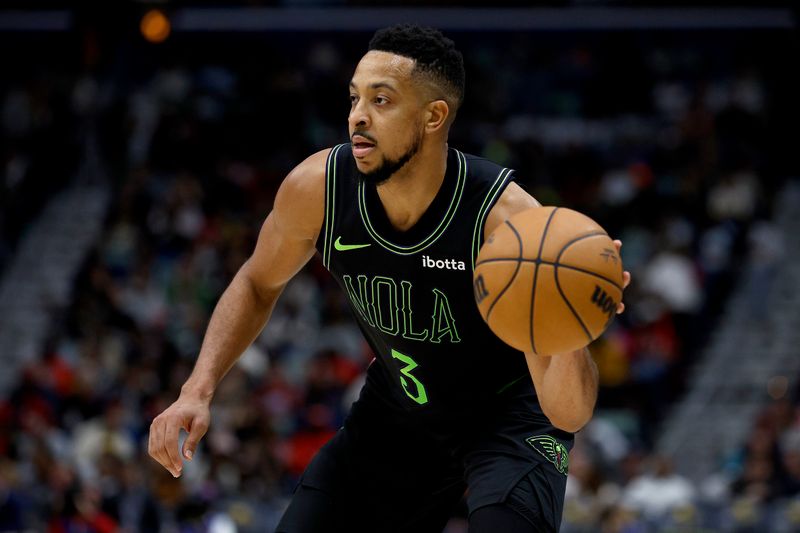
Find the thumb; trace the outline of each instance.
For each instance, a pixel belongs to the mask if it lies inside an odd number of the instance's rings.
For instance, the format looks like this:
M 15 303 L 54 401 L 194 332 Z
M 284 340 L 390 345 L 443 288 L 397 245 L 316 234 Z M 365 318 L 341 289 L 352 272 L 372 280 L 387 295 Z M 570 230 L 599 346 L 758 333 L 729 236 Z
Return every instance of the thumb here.
M 204 419 L 200 418 L 196 418 L 191 421 L 187 428 L 189 433 L 184 442 L 182 453 L 185 458 L 190 461 L 192 460 L 198 444 L 207 431 L 208 427 L 208 422 Z

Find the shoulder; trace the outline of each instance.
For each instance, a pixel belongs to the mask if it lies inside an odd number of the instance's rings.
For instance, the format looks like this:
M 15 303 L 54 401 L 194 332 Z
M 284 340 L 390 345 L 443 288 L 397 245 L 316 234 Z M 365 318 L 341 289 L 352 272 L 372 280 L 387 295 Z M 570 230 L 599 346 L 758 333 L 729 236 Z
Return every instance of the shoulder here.
M 504 190 L 500 197 L 488 214 L 484 228 L 484 236 L 487 237 L 493 232 L 496 227 L 515 214 L 522 211 L 535 207 L 541 207 L 541 204 L 532 196 L 523 189 L 518 184 L 511 182 Z
M 273 211 L 281 223 L 308 236 L 308 238 L 315 238 L 320 229 L 324 215 L 325 174 L 326 162 L 332 148 L 327 148 L 310 156 L 298 165 L 288 174 L 279 187 L 275 200 Z
M 278 198 L 299 196 L 304 197 L 318 195 L 324 195 L 325 173 L 326 161 L 332 149 L 327 148 L 310 156 L 291 170 L 282 183 L 278 192 Z

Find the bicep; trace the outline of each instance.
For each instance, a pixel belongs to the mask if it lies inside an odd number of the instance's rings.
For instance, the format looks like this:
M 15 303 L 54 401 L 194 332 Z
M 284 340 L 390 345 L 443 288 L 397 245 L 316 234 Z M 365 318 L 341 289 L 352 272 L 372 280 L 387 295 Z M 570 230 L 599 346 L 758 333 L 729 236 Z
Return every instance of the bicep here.
M 255 249 L 252 255 L 244 266 L 245 273 L 255 286 L 262 289 L 271 290 L 282 287 L 305 265 L 315 252 L 314 240 L 292 232 L 281 223 L 279 214 L 273 211 L 267 218 L 261 229 Z
M 315 243 L 320 230 L 324 213 L 324 168 L 325 152 L 320 152 L 307 160 L 286 177 L 278 191 L 273 209 L 262 226 L 254 252 L 243 268 L 244 272 L 258 290 L 273 291 L 282 287 L 301 269 L 315 253 Z

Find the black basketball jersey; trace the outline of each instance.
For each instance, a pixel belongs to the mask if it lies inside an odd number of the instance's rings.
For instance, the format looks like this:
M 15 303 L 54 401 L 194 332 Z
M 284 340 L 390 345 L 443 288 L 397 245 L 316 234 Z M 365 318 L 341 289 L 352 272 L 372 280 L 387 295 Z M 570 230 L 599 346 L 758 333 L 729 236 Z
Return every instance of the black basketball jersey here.
M 468 414 L 474 407 L 519 380 L 530 377 L 523 354 L 500 341 L 482 320 L 473 296 L 473 267 L 483 236 L 486 217 L 514 175 L 512 170 L 449 148 L 445 177 L 438 193 L 418 222 L 407 231 L 397 231 L 390 223 L 373 184 L 360 183 L 349 143 L 334 147 L 327 160 L 324 223 L 316 245 L 325 265 L 346 293 L 358 323 L 376 357 L 368 371 L 367 385 L 390 407 L 430 421 Z

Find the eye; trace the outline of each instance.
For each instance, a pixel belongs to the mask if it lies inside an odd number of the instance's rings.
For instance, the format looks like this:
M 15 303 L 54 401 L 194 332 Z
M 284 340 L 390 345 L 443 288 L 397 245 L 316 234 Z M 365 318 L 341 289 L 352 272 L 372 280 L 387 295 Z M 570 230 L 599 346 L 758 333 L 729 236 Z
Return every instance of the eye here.
M 376 96 L 374 100 L 375 104 L 379 105 L 383 105 L 389 102 L 387 98 L 383 96 Z
M 350 94 L 349 98 L 350 100 L 351 106 L 356 104 L 358 100 L 358 96 L 354 94 Z

